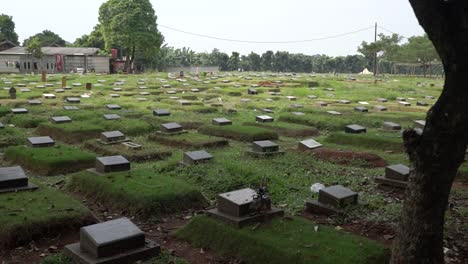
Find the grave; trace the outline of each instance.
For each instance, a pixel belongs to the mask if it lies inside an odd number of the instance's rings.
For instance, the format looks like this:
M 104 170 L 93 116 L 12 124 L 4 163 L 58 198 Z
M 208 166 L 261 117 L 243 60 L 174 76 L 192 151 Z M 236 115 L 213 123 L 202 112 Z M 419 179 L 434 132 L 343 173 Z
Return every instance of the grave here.
M 424 120 L 415 120 L 414 122 L 416 127 L 422 129 L 424 129 L 425 125 L 426 125 L 426 121 Z
M 295 101 L 298 99 L 296 97 L 292 96 L 286 96 L 287 99 L 291 101 Z
M 254 141 L 252 144 L 252 149 L 247 152 L 247 153 L 252 155 L 256 157 L 272 156 L 280 154 L 284 154 L 284 152 L 279 150 L 279 145 L 272 141 L 268 140 L 265 140 L 261 141 Z
M 24 114 L 28 113 L 28 110 L 24 108 L 13 108 L 12 110 L 11 108 L 11 113 L 16 114 Z
M 111 97 L 116 98 L 121 96 L 118 94 L 110 94 Z
M 328 106 L 328 103 L 327 103 L 323 101 L 318 101 L 317 100 L 316 105 L 322 107 Z
M 333 186 L 327 187 L 319 190 L 318 199 L 317 201 L 309 200 L 306 201 L 306 211 L 310 213 L 317 214 L 332 215 L 340 213 L 342 209 L 352 205 L 356 205 L 358 200 L 358 193 L 351 190 L 340 185 L 335 185 Z
M 54 146 L 55 144 L 55 142 L 51 137 L 47 136 L 43 136 L 41 137 L 28 137 L 27 140 L 27 145 L 30 147 L 47 147 Z
M 188 132 L 183 129 L 183 128 L 180 124 L 174 122 L 170 123 L 161 124 L 159 133 L 167 134 L 169 135 L 185 133 Z
M 317 99 L 318 97 L 314 95 L 308 95 L 308 98 L 311 99 Z
M 341 115 L 341 113 L 337 111 L 327 111 L 327 113 L 334 115 Z
M 31 105 L 40 105 L 43 103 L 39 100 L 28 100 L 28 104 Z
M 153 115 L 156 116 L 170 116 L 170 114 L 169 110 L 165 109 L 157 109 L 153 110 Z
M 398 104 L 399 104 L 406 107 L 411 106 L 411 103 L 404 101 L 399 101 Z
M 383 124 L 383 128 L 384 130 L 399 131 L 402 129 L 401 125 L 395 124 L 397 123 L 389 122 L 384 122 Z
M 262 112 L 267 113 L 274 113 L 274 111 L 268 108 L 264 108 L 260 110 L 262 110 Z
M 339 100 L 338 103 L 345 104 L 349 104 L 352 102 L 348 100 Z
M 4 124 L 0 122 L 0 129 L 1 129 L 5 128 Z
M 190 91 L 195 93 L 200 92 L 200 90 L 196 88 L 192 88 L 194 89 L 190 89 Z
M 428 106 L 428 103 L 427 103 L 423 101 L 419 101 L 415 104 L 418 106 Z
M 113 89 L 112 87 L 112 91 L 122 91 L 122 88 L 118 87 L 114 87 Z
M 106 108 L 113 110 L 120 110 L 121 108 L 121 106 L 114 104 L 108 104 L 110 105 L 106 105 Z
M 259 92 L 255 89 L 251 88 L 248 89 L 248 94 L 251 95 L 257 95 L 258 93 Z
M 380 102 L 387 102 L 389 101 L 385 98 L 377 98 L 377 101 Z
M 105 118 L 103 119 L 108 120 L 118 120 L 122 118 L 117 114 L 106 114 L 102 116 Z
M 96 158 L 95 169 L 90 169 L 90 171 L 100 174 L 123 171 L 129 171 L 131 167 L 130 162 L 124 157 L 120 155 L 116 156 L 110 156 L 100 157 Z
M 305 107 L 301 104 L 291 104 L 290 107 L 293 108 L 302 108 Z
M 435 99 L 435 97 L 433 96 L 425 96 L 425 99 Z
M 271 202 L 265 204 L 265 208 L 262 210 L 257 209 L 258 203 L 255 199 L 260 196 L 256 191 L 250 188 L 247 188 L 220 194 L 217 197 L 217 207 L 207 211 L 208 215 L 226 222 L 239 228 L 251 223 L 269 220 L 271 218 L 284 215 L 283 211 L 271 206 Z
M 402 102 L 406 101 L 406 99 L 402 97 L 396 97 L 396 100 L 399 101 L 404 101 Z
M 201 150 L 199 151 L 185 152 L 183 158 L 183 160 L 179 163 L 182 165 L 192 165 L 204 162 L 206 162 L 212 159 L 214 157 L 213 156 L 204 150 Z
M 148 259 L 159 255 L 160 251 L 160 246 L 152 241 L 145 238 L 145 234 L 134 224 L 127 218 L 116 219 L 80 228 L 80 241 L 77 243 L 66 245 L 64 251 L 66 255 L 72 258 L 75 263 L 89 264 L 120 263 L 133 263 Z
M 43 97 L 46 99 L 54 99 L 57 97 L 53 94 L 43 94 Z
M 356 110 L 354 111 L 363 112 L 368 112 L 368 109 L 365 107 L 358 106 L 358 107 L 353 108 Z
M 399 188 L 406 188 L 408 184 L 408 180 L 410 172 L 410 169 L 406 166 L 401 164 L 397 164 L 395 165 L 387 166 L 385 170 L 385 176 L 379 176 L 375 178 L 375 182 L 382 185 Z
M 274 120 L 274 118 L 266 115 L 259 115 L 261 116 L 256 116 L 256 122 L 264 123 L 269 122 L 273 122 Z
M 303 116 L 306 114 L 302 112 L 292 112 L 291 114 L 298 116 Z
M 300 141 L 298 145 L 298 150 L 300 150 L 302 151 L 314 149 L 322 147 L 323 145 L 313 139 L 308 139 L 306 140 Z
M 212 124 L 215 125 L 223 126 L 226 125 L 232 125 L 232 121 L 226 118 L 215 118 L 213 119 L 212 120 Z
M 39 187 L 34 184 L 30 183 L 22 167 L 18 166 L 11 167 L 0 167 L 0 193 L 14 192 L 21 191 L 30 190 L 34 190 Z
M 187 100 L 180 100 L 178 101 L 180 105 L 184 106 L 188 106 L 191 105 L 191 102 Z
M 251 101 L 250 99 L 244 98 L 239 101 L 242 103 L 247 103 Z
M 72 122 L 72 119 L 70 117 L 66 116 L 55 116 L 57 117 L 52 117 L 50 118 L 52 122 L 56 124 L 67 123 Z
M 349 125 L 345 127 L 345 133 L 353 133 L 351 134 L 366 133 L 367 131 L 367 129 L 365 127 L 355 124 L 351 125 Z
M 103 144 L 112 144 L 125 142 L 130 140 L 121 132 L 119 131 L 109 131 L 105 132 L 102 132 L 98 141 L 99 142 Z
M 140 150 L 142 149 L 142 145 L 132 142 L 123 142 L 122 145 L 124 145 L 126 149 L 133 150 Z
M 387 111 L 388 110 L 387 107 L 381 105 L 377 105 L 373 108 L 377 111 Z
M 81 101 L 81 99 L 76 97 L 68 97 L 67 99 L 66 97 L 66 102 L 69 103 L 80 103 Z
M 64 109 L 67 110 L 79 110 L 79 108 L 75 106 L 64 106 Z
M 65 91 L 65 89 L 56 89 L 55 92 L 58 93 L 64 93 Z

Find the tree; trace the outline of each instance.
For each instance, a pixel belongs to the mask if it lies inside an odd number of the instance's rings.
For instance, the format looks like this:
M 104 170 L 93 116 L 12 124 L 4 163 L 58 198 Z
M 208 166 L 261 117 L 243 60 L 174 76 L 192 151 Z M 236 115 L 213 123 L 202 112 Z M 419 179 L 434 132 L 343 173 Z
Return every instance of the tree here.
M 442 94 L 438 100 L 428 113 L 423 131 L 406 130 L 403 135 L 405 147 L 412 164 L 412 168 L 396 239 L 394 245 L 392 256 L 392 263 L 444 263 L 443 242 L 443 234 L 444 218 L 452 185 L 458 169 L 463 161 L 468 141 L 468 91 L 465 80 L 468 75 L 468 63 L 466 59 L 468 55 L 468 31 L 466 26 L 468 14 L 468 1 L 413 0 L 410 1 L 417 18 L 435 47 L 442 61 L 446 77 Z
M 263 71 L 272 71 L 273 69 L 273 63 L 274 55 L 273 51 L 269 50 L 262 54 L 261 59 L 262 60 L 261 65 Z
M 432 43 L 426 34 L 425 36 L 416 36 L 409 38 L 407 43 L 401 46 L 400 55 L 400 60 L 406 62 L 419 63 L 423 71 L 423 75 L 426 76 L 427 69 L 430 68 L 432 63 L 438 61 L 439 57 Z
M 93 31 L 88 35 L 86 34 L 79 38 L 77 38 L 73 44 L 73 46 L 78 47 L 93 47 L 98 48 L 102 50 L 105 50 L 105 41 L 102 32 L 101 26 L 102 25 L 98 24 L 93 28 Z
M 227 67 L 228 65 L 228 70 L 233 71 L 235 71 L 239 69 L 240 59 L 240 54 L 237 52 L 232 52 L 232 54 L 228 61 Z
M 390 60 L 394 59 L 397 55 L 400 47 L 399 44 L 403 38 L 397 34 L 392 34 L 391 36 L 387 36 L 383 34 L 379 34 L 379 38 L 376 42 L 368 43 L 364 40 L 358 48 L 358 52 L 365 56 L 368 61 L 368 67 L 373 69 L 374 65 L 374 55 L 377 54 L 378 59 L 383 59 Z
M 62 47 L 66 46 L 66 41 L 60 37 L 60 36 L 53 32 L 49 30 L 45 30 L 40 33 L 34 35 L 28 38 L 23 41 L 23 46 L 28 46 L 28 42 L 29 42 L 33 39 L 37 38 L 40 42 L 41 47 L 53 46 L 57 46 Z
M 122 47 L 127 58 L 124 69 L 126 71 L 133 66 L 137 52 L 144 56 L 155 56 L 163 41 L 163 37 L 157 28 L 155 12 L 149 0 L 109 0 L 102 4 L 99 11 L 99 21 L 102 27 L 102 31 L 107 49 L 117 46 Z
M 12 17 L 1 13 L 0 18 L 0 42 L 7 40 L 19 45 L 18 36 L 16 32 L 15 31 L 15 24 Z

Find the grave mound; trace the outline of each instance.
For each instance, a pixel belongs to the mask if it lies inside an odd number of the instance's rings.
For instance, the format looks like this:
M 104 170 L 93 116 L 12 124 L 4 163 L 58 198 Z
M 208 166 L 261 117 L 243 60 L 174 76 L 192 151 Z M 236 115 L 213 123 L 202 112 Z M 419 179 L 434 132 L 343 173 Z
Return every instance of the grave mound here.
M 273 140 L 278 139 L 278 134 L 270 130 L 258 127 L 252 126 L 236 125 L 235 124 L 228 126 L 205 125 L 198 128 L 198 132 L 208 135 L 222 137 L 242 141 L 248 141 L 269 140 Z

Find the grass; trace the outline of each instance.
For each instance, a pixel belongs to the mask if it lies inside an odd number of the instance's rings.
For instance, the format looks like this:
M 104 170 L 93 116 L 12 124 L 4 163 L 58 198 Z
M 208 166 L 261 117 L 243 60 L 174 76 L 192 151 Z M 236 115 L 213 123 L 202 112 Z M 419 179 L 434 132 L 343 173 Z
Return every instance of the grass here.
M 278 134 L 270 130 L 253 126 L 235 125 L 224 126 L 210 125 L 205 125 L 199 128 L 198 127 L 198 132 L 203 134 L 233 139 L 243 141 L 271 140 L 278 139 Z
M 293 124 L 279 121 L 280 122 L 267 123 L 263 123 L 247 122 L 242 125 L 254 126 L 263 128 L 271 130 L 277 132 L 279 135 L 289 137 L 297 137 L 316 136 L 319 134 L 318 130 L 312 127 L 297 124 Z
M 0 247 L 14 247 L 30 241 L 35 238 L 41 238 L 51 236 L 58 234 L 62 231 L 80 227 L 82 225 L 91 221 L 90 211 L 77 201 L 66 195 L 58 191 L 40 184 L 40 189 L 34 191 L 26 191 L 14 193 L 5 193 L 0 195 L 0 224 L 2 227 L 0 230 Z
M 402 138 L 398 136 L 398 134 L 369 132 L 360 134 L 350 134 L 342 132 L 336 132 L 329 135 L 324 141 L 327 142 L 342 145 L 348 145 L 362 147 L 372 149 L 379 149 L 385 151 L 404 152 Z
M 206 200 L 197 188 L 183 181 L 162 175 L 156 174 L 150 170 L 133 170 L 129 172 L 114 173 L 103 176 L 96 176 L 95 174 L 85 171 L 73 174 L 69 186 L 70 190 L 77 191 L 88 197 L 99 201 L 111 207 L 125 210 L 131 213 L 139 214 L 150 217 L 156 217 L 165 214 L 181 211 L 192 208 L 199 208 L 206 205 Z
M 241 229 L 235 228 L 207 216 L 197 216 L 186 226 L 175 234 L 179 237 L 191 241 L 196 247 L 211 248 L 222 256 L 239 258 L 248 263 L 317 263 L 324 264 L 347 263 L 365 263 L 370 264 L 385 263 L 389 261 L 388 250 L 376 242 L 335 230 L 326 226 L 320 226 L 317 232 L 313 231 L 315 224 L 302 218 L 296 217 L 291 220 L 276 219 L 269 223 L 264 224 L 255 230 L 248 226 Z
M 65 174 L 74 172 L 91 167 L 93 167 L 96 156 L 92 153 L 81 150 L 77 148 L 64 145 L 55 145 L 57 146 L 42 148 L 35 148 L 23 146 L 15 146 L 7 148 L 5 152 L 5 158 L 10 161 L 21 165 L 41 175 L 52 175 Z
M 230 143 L 226 139 L 218 137 L 209 136 L 201 134 L 188 132 L 190 133 L 185 133 L 177 135 L 165 135 L 157 133 L 153 133 L 148 137 L 150 140 L 158 142 L 160 144 L 174 147 L 193 148 L 200 148 L 221 147 L 226 146 Z
M 24 144 L 26 141 L 26 137 L 25 132 L 24 130 L 12 127 L 6 127 L 2 129 L 0 129 L 0 148 L 17 145 Z
M 145 264 L 187 264 L 189 263 L 180 258 L 169 254 L 167 251 L 162 251 L 160 255 L 156 257 L 149 260 L 143 261 L 140 263 Z M 53 255 L 44 258 L 41 264 L 72 264 L 73 260 L 62 253 L 57 254 Z

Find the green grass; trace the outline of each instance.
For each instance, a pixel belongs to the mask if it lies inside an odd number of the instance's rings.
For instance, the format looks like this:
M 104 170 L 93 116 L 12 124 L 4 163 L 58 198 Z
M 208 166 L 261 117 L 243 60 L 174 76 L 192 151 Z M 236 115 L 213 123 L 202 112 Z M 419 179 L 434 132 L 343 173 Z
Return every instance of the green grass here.
M 279 138 L 277 133 L 267 129 L 252 126 L 236 125 L 221 126 L 211 125 L 205 125 L 199 128 L 198 127 L 198 132 L 209 135 L 228 138 L 243 141 L 273 140 Z
M 129 172 L 114 173 L 103 176 L 96 176 L 95 174 L 85 171 L 71 175 L 71 181 L 69 187 L 71 190 L 78 191 L 86 196 L 97 200 L 111 207 L 127 210 L 130 213 L 135 213 L 147 216 L 156 217 L 164 214 L 176 212 L 192 208 L 199 208 L 206 204 L 206 200 L 197 188 L 181 180 L 157 174 L 150 170 L 133 170 Z
M 0 233 L 0 247 L 13 247 L 28 242 L 32 239 L 37 238 L 42 238 L 58 234 L 62 231 L 80 227 L 82 225 L 90 222 L 91 218 L 89 210 L 77 201 L 58 191 L 40 184 L 40 189 L 33 191 L 26 191 L 14 193 L 5 193 L 0 195 Z
M 12 127 L 6 127 L 2 129 L 0 129 L 0 148 L 11 146 L 13 146 L 23 144 L 26 142 L 26 137 L 25 132 L 24 130 Z
M 18 127 L 25 128 L 35 128 L 41 124 L 47 122 L 47 118 L 40 116 L 34 115 L 31 113 L 27 113 L 29 114 L 18 114 L 14 115 L 12 114 L 5 117 L 4 120 L 5 123 L 10 123 Z
M 313 231 L 315 224 L 302 218 L 296 217 L 291 220 L 276 219 L 269 223 L 263 224 L 255 230 L 248 226 L 241 229 L 234 228 L 207 216 L 197 216 L 186 226 L 175 234 L 179 237 L 190 241 L 197 247 L 205 247 L 213 249 L 222 256 L 239 258 L 248 263 L 315 263 L 319 264 L 356 263 L 378 264 L 389 262 L 388 250 L 376 242 L 335 230 L 326 226 L 320 226 L 317 232 Z
M 64 174 L 74 172 L 91 167 L 93 167 L 96 156 L 92 153 L 81 150 L 77 148 L 64 145 L 55 145 L 57 146 L 42 148 L 35 148 L 23 146 L 15 146 L 7 148 L 5 152 L 5 158 L 14 163 L 20 164 L 29 169 L 41 175 L 51 175 Z
M 218 137 L 210 136 L 205 135 L 196 133 L 188 132 L 190 133 L 185 133 L 177 135 L 165 135 L 157 133 L 153 133 L 148 137 L 150 140 L 158 142 L 160 144 L 175 147 L 194 148 L 198 148 L 221 147 L 226 146 L 230 143 L 226 139 Z
M 336 132 L 329 135 L 325 140 L 325 142 L 342 145 L 348 145 L 367 148 L 372 149 L 379 149 L 385 151 L 403 152 L 404 151 L 402 138 L 397 134 L 388 133 L 382 132 L 378 133 L 374 132 L 371 132 L 359 134 L 352 134 L 341 132 Z
M 280 135 L 290 137 L 297 137 L 316 136 L 319 134 L 318 130 L 312 127 L 298 124 L 294 124 L 278 121 L 279 122 L 268 123 L 264 123 L 246 122 L 242 125 L 254 126 L 263 128 L 271 130 L 276 132 Z

